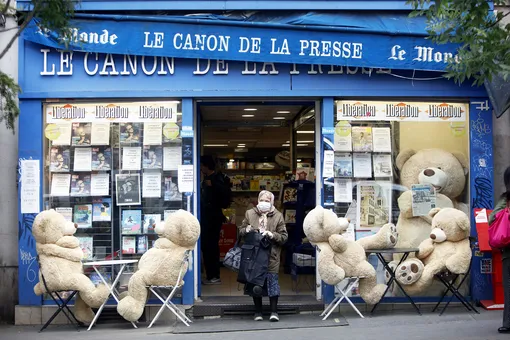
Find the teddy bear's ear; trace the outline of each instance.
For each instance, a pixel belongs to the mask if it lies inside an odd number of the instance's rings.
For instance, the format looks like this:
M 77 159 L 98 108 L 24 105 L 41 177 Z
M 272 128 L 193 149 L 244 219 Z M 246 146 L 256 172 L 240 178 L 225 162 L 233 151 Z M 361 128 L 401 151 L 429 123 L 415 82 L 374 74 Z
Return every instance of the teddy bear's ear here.
M 402 170 L 403 167 L 406 162 L 416 153 L 414 150 L 410 149 L 405 149 L 399 153 L 396 159 L 396 165 L 399 170 Z
M 470 230 L 470 222 L 468 217 L 463 213 L 462 212 L 462 217 L 458 217 L 456 222 L 459 228 L 464 231 L 467 232 L 471 231 Z
M 430 210 L 428 215 L 432 218 L 442 209 L 439 208 L 434 208 Z
M 453 152 L 451 153 L 455 156 L 462 166 L 464 170 L 464 174 L 467 175 L 469 171 L 469 162 L 467 158 L 463 153 L 457 152 Z

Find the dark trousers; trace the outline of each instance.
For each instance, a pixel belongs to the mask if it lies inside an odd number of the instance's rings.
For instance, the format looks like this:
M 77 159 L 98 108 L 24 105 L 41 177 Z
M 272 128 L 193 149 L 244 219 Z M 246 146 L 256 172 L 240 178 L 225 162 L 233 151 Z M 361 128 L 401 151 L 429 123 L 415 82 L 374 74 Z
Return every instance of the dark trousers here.
M 503 264 L 502 268 L 503 272 L 503 277 L 504 297 L 504 306 L 503 323 L 503 327 L 510 328 L 510 258 L 505 258 L 507 259 L 503 259 Z
M 253 297 L 253 299 L 255 306 L 255 310 L 257 314 L 262 314 L 263 308 L 262 301 L 262 297 Z M 277 313 L 278 296 L 274 296 L 269 298 L 270 302 L 270 307 L 271 313 Z
M 201 225 L 201 249 L 203 257 L 203 262 L 207 280 L 210 280 L 216 278 L 220 278 L 220 252 L 219 243 L 220 233 L 223 222 L 220 218 L 205 218 Z

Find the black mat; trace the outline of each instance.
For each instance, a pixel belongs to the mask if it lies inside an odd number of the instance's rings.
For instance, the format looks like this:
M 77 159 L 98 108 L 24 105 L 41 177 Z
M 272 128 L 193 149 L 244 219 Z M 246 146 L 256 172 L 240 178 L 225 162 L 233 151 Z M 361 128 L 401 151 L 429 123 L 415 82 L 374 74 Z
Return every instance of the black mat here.
M 188 327 L 180 322 L 176 324 L 172 333 L 177 334 L 207 333 L 237 332 L 250 330 L 251 331 L 308 328 L 329 327 L 348 326 L 348 323 L 344 317 L 338 314 L 333 314 L 325 321 L 317 314 L 295 314 L 293 315 L 280 315 L 280 322 L 269 322 L 267 315 L 264 321 L 258 322 L 254 321 L 252 317 L 226 317 L 215 319 L 200 319 L 196 320 Z

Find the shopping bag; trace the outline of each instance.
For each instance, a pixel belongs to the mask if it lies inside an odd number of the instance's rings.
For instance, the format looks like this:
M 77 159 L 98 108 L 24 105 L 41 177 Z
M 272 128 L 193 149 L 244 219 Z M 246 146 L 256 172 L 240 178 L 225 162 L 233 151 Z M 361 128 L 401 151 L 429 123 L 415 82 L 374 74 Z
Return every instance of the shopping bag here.
M 229 250 L 226 254 L 223 261 L 223 264 L 226 268 L 235 272 L 238 272 L 240 267 L 242 249 L 239 246 L 239 238 L 235 243 L 234 247 Z
M 497 213 L 493 222 L 490 226 L 488 231 L 489 233 L 489 243 L 492 248 L 500 249 L 505 248 L 510 246 L 510 212 L 508 202 L 506 208 Z

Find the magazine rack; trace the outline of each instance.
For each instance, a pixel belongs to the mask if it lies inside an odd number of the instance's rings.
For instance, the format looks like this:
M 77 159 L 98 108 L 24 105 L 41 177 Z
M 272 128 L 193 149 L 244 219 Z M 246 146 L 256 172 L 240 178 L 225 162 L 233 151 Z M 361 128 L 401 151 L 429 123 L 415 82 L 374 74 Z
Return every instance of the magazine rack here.
M 183 259 L 181 263 L 181 267 L 176 283 L 172 286 L 148 286 L 149 290 L 163 303 L 152 321 L 148 327 L 150 329 L 153 325 L 159 318 L 166 307 L 182 322 L 188 327 L 192 320 L 187 317 L 184 312 L 183 312 L 171 301 L 178 289 L 182 287 L 182 278 L 184 277 L 185 271 L 186 266 L 185 265 L 189 260 L 191 252 L 190 250 L 185 252 Z M 162 290 L 170 290 L 170 293 L 166 297 Z

